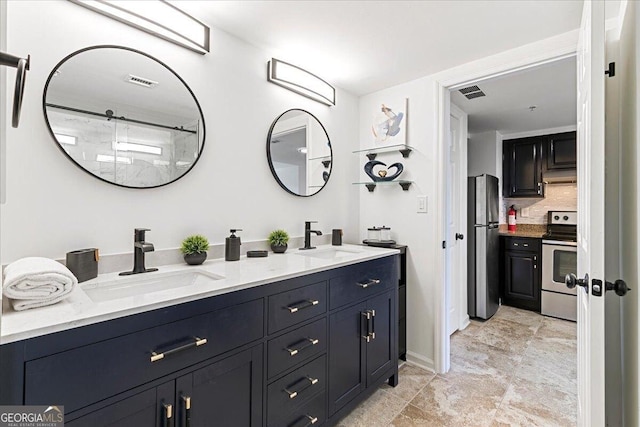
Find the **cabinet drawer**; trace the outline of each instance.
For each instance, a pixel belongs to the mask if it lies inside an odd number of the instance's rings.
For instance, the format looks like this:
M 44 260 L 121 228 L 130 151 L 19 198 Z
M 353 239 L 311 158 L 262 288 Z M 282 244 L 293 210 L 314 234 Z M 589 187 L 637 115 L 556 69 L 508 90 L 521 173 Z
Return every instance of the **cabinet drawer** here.
M 325 395 L 322 393 L 315 397 L 313 400 L 288 414 L 281 416 L 278 421 L 267 425 L 270 427 L 306 427 L 322 425 L 326 419 L 326 414 Z
M 398 286 L 399 276 L 398 256 L 392 256 L 355 265 L 351 268 L 343 275 L 330 279 L 330 310 L 335 308 L 363 299 L 387 289 L 393 288 Z
M 323 318 L 317 321 L 271 340 L 268 343 L 268 376 L 270 378 L 291 367 L 325 351 L 326 347 L 326 340 L 327 332 L 326 319 Z
M 277 420 L 283 414 L 291 412 L 308 401 L 316 394 L 326 389 L 326 356 L 323 355 L 268 386 L 267 394 L 268 410 L 268 425 L 277 425 Z
M 263 336 L 263 300 L 259 299 L 176 322 L 78 348 L 27 362 L 25 369 L 25 404 L 48 404 L 45 402 L 63 402 L 66 411 L 71 412 L 90 404 L 233 349 Z M 200 345 L 196 345 L 196 338 L 200 339 Z M 202 339 L 208 340 L 203 344 Z
M 268 298 L 268 333 L 273 333 L 326 312 L 327 305 L 326 282 L 322 282 L 274 295 Z
M 541 244 L 540 239 L 531 238 L 527 238 L 507 237 L 505 240 L 505 250 L 512 250 L 525 251 L 536 252 L 540 251 L 540 246 Z

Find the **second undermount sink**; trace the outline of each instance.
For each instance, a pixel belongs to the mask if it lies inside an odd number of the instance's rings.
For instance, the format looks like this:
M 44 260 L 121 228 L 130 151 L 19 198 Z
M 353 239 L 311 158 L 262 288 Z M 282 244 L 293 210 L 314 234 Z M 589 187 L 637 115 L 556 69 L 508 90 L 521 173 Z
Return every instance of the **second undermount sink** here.
M 80 286 L 93 302 L 101 302 L 147 294 L 161 291 L 198 285 L 204 285 L 224 278 L 223 277 L 201 270 L 182 271 L 145 273 L 137 275 L 128 276 L 111 280 L 88 284 Z
M 328 248 L 324 249 L 314 249 L 295 252 L 299 255 L 305 256 L 313 258 L 326 259 L 336 259 L 341 258 L 346 256 L 350 256 L 362 252 L 357 250 L 342 248 Z

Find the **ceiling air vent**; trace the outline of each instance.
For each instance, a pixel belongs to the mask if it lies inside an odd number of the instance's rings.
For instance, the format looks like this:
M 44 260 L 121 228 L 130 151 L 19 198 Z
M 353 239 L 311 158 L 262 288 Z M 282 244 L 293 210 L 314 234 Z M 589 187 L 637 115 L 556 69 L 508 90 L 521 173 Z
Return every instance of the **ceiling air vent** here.
M 145 87 L 150 88 L 157 86 L 159 83 L 155 81 L 148 79 L 129 74 L 126 79 L 127 82 Z
M 485 96 L 487 95 L 476 85 L 473 85 L 459 90 L 467 99 L 472 99 Z

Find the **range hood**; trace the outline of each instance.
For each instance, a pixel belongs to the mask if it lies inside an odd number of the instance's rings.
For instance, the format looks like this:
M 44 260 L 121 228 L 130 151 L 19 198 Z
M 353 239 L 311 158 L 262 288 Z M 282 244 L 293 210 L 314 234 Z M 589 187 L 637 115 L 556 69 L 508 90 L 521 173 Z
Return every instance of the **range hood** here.
M 543 182 L 546 184 L 564 184 L 577 183 L 577 169 L 567 169 L 565 170 L 553 170 L 547 171 L 543 173 Z

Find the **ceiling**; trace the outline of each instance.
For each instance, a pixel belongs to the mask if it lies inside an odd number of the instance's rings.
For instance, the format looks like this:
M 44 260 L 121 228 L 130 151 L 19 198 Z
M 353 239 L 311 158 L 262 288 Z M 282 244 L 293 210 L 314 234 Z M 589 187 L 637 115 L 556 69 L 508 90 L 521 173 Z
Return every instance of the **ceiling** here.
M 576 125 L 576 58 L 572 57 L 481 82 L 476 84 L 487 96 L 468 99 L 458 90 L 451 91 L 451 101 L 468 114 L 468 129 L 471 134 L 494 130 L 504 134 Z M 532 112 L 530 106 L 536 107 Z
M 583 2 L 575 0 L 530 0 L 386 1 L 214 1 L 182 0 L 174 3 L 184 10 L 211 26 L 219 28 L 264 50 L 274 57 L 303 67 L 341 88 L 356 95 L 362 95 L 421 77 L 513 48 L 579 28 Z M 606 3 L 608 18 L 617 16 L 620 0 L 613 0 Z

